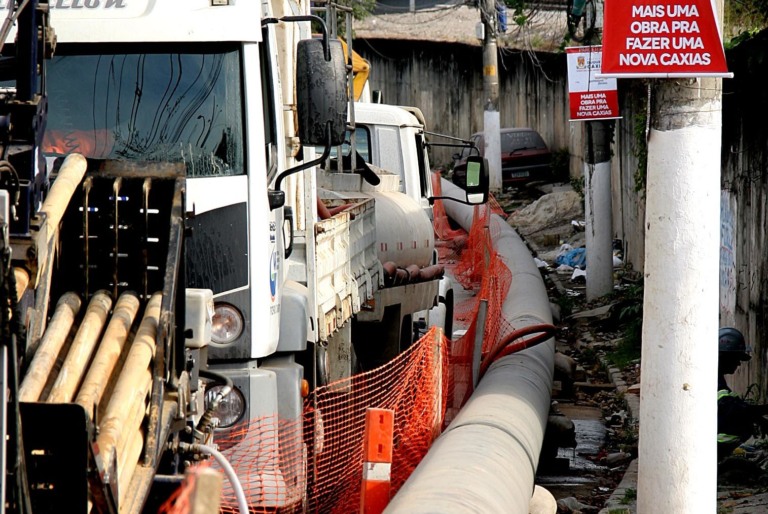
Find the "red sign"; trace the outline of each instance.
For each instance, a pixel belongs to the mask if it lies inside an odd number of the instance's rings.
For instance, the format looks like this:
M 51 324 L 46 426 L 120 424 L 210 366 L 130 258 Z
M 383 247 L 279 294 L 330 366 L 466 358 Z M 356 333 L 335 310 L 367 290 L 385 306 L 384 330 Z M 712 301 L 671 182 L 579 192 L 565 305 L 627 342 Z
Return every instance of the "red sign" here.
M 596 74 L 601 70 L 601 46 L 587 46 L 585 47 L 570 47 L 566 48 L 568 71 L 568 81 L 570 112 L 570 121 L 583 121 L 618 118 L 618 111 L 617 82 L 615 78 L 597 78 Z
M 711 76 L 732 77 L 728 72 L 720 33 L 711 0 L 605 0 L 604 12 L 603 56 L 601 76 L 620 77 L 684 77 Z

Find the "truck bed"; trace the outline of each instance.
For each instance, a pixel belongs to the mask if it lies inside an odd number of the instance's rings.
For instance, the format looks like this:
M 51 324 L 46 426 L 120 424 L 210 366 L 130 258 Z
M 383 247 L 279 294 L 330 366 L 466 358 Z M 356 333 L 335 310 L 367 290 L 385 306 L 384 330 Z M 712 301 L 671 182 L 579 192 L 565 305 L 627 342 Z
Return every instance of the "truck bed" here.
M 365 303 L 372 299 L 376 291 L 383 286 L 383 273 L 376 251 L 376 234 L 374 212 L 374 198 L 364 198 L 348 209 L 328 219 L 317 222 L 315 226 L 316 247 L 317 299 L 317 314 L 319 321 L 319 339 L 324 341 L 345 323 L 361 310 Z M 325 201 L 333 207 L 335 201 Z

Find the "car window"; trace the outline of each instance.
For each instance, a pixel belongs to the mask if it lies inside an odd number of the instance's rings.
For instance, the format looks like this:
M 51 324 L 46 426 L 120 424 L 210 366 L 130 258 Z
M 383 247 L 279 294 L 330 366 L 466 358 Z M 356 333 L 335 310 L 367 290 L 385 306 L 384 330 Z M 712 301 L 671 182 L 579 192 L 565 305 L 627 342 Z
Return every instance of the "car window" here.
M 511 131 L 501 133 L 501 153 L 510 153 L 524 149 L 539 148 L 546 148 L 544 141 L 538 133 L 534 131 Z

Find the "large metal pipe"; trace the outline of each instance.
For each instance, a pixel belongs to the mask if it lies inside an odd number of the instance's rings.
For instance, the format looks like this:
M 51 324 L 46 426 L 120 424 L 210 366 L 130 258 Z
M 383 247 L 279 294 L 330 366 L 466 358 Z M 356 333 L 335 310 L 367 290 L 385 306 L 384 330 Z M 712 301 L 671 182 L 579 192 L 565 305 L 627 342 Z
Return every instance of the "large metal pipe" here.
M 87 161 L 81 154 L 70 154 L 64 160 L 40 210 L 41 213 L 45 213 L 45 233 L 49 237 L 55 233 L 70 201 L 76 189 L 80 183 L 87 169 Z
M 20 401 L 27 402 L 34 402 L 39 400 L 56 362 L 58 356 L 67 339 L 81 305 L 81 301 L 78 295 L 72 291 L 63 295 L 59 300 L 49 325 L 31 362 L 28 370 L 22 382 L 19 394 Z
M 126 433 L 130 433 L 133 428 L 127 426 L 133 406 L 144 403 L 147 392 L 142 386 L 155 351 L 162 295 L 156 292 L 150 299 L 146 307 L 143 318 L 125 361 L 109 401 L 105 415 L 99 425 L 100 431 L 97 440 L 106 470 L 110 470 L 116 457 L 117 448 Z
M 436 441 L 428 453 L 387 507 L 384 513 L 471 513 L 528 514 L 530 501 L 534 490 L 534 480 L 549 411 L 554 364 L 554 339 L 499 359 L 489 367 L 475 391 L 453 421 Z M 513 279 L 502 309 L 509 322 L 517 329 L 532 325 L 552 324 L 552 316 L 544 283 L 528 249 L 515 231 L 500 216 L 492 215 L 490 225 L 495 248 L 512 272 Z M 474 209 L 447 200 L 444 204 L 449 216 L 469 231 Z M 461 198 L 461 192 L 457 187 L 442 180 L 443 195 Z
M 112 305 L 112 300 L 108 292 L 100 289 L 91 299 L 87 307 L 86 312 L 47 399 L 47 403 L 68 403 L 73 400 L 98 342 Z
M 139 300 L 136 294 L 132 292 L 126 292 L 121 295 L 116 304 L 111 318 L 95 356 L 76 398 L 76 402 L 85 408 L 93 418 L 100 405 L 106 388 L 117 364 L 139 308 Z

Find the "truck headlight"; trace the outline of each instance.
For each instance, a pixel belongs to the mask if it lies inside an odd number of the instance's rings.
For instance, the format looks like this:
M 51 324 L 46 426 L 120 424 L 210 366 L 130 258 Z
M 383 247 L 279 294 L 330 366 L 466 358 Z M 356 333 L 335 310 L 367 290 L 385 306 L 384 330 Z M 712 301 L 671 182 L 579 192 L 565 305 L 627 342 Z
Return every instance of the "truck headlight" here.
M 232 388 L 230 392 L 222 398 L 215 407 L 213 411 L 214 416 L 219 420 L 218 428 L 229 428 L 236 424 L 243 416 L 245 412 L 245 400 L 240 390 L 236 388 Z M 224 386 L 220 385 L 210 387 L 206 390 L 205 399 L 206 410 L 215 402 Z
M 243 332 L 244 322 L 242 315 L 234 306 L 226 303 L 216 303 L 214 306 L 214 314 L 212 320 L 211 338 L 213 343 L 221 345 L 226 345 L 231 343 L 237 339 Z

